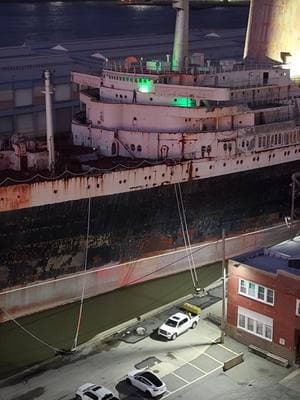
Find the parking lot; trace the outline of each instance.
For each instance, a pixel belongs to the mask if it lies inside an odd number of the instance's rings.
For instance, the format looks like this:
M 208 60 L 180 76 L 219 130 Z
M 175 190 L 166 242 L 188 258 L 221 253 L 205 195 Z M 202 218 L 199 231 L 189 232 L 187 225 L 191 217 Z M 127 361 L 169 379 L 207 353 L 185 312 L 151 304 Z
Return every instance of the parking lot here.
M 218 327 L 205 318 L 208 311 L 220 312 L 220 304 L 216 303 L 205 310 L 197 327 L 190 330 L 173 341 L 168 341 L 160 337 L 154 332 L 148 336 L 134 343 L 129 343 L 117 340 L 110 340 L 102 343 L 97 340 L 90 342 L 88 346 L 83 346 L 76 354 L 59 359 L 54 363 L 33 373 L 19 376 L 12 380 L 3 382 L 0 387 L 0 398 L 7 400 L 29 400 L 33 399 L 50 400 L 73 400 L 77 388 L 87 382 L 97 383 L 106 387 L 111 390 L 121 399 L 131 400 L 145 398 L 144 394 L 125 382 L 127 373 L 134 368 L 148 368 L 155 373 L 166 383 L 167 391 L 162 398 L 175 399 L 203 399 L 212 400 L 221 398 L 227 400 L 244 399 L 255 400 L 268 399 L 295 400 L 300 398 L 300 377 L 299 370 L 294 371 L 276 365 L 249 352 L 245 346 L 226 337 L 224 344 L 217 343 L 220 336 L 220 331 Z M 224 362 L 240 353 L 244 353 L 244 362 L 226 371 L 222 371 Z

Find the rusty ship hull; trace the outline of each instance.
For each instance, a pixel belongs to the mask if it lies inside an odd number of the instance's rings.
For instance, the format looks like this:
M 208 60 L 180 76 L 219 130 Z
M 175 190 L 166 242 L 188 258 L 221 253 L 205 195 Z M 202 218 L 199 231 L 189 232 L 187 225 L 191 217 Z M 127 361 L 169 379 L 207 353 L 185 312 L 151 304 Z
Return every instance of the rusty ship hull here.
M 19 316 L 76 300 L 80 297 L 82 285 L 81 279 L 84 266 L 88 212 L 88 198 L 80 200 L 65 202 L 4 212 L 0 213 L 0 282 L 1 286 L 0 299 L 2 305 L 12 315 Z M 99 271 L 95 276 L 98 285 L 87 295 L 98 295 L 125 286 L 179 272 L 189 267 L 186 261 L 179 268 L 171 263 L 165 267 L 158 260 L 142 272 L 143 259 L 183 248 L 184 244 L 177 207 L 174 185 L 150 189 L 91 198 L 87 271 Z M 300 161 L 273 167 L 247 172 L 207 179 L 196 182 L 181 183 L 183 200 L 189 233 L 193 245 L 220 238 L 223 227 L 227 236 L 248 232 L 282 222 L 285 215 L 290 215 L 291 184 L 291 174 L 299 170 Z M 56 281 L 64 277 L 72 277 L 76 282 L 76 293 L 70 297 L 64 294 L 64 290 L 55 291 Z M 42 302 L 35 292 L 33 301 L 27 303 L 31 287 L 37 285 L 42 293 Z M 16 304 L 8 304 L 7 299 L 13 296 Z M 46 291 L 44 282 L 52 283 Z M 1 319 L 6 320 L 8 316 L 1 313 Z M 106 268 L 114 264 L 114 268 Z

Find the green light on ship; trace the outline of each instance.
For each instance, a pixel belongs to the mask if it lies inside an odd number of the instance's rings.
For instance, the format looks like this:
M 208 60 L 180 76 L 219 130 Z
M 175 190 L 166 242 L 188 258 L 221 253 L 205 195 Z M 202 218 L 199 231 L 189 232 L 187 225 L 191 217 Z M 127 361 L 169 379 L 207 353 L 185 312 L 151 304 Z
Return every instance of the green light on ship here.
M 177 97 L 172 100 L 172 105 L 175 106 L 182 107 L 186 107 L 191 108 L 196 106 L 196 102 L 195 100 L 188 97 Z
M 140 79 L 141 82 L 138 83 L 138 91 L 142 93 L 150 93 L 152 91 L 153 85 L 153 81 L 148 79 Z

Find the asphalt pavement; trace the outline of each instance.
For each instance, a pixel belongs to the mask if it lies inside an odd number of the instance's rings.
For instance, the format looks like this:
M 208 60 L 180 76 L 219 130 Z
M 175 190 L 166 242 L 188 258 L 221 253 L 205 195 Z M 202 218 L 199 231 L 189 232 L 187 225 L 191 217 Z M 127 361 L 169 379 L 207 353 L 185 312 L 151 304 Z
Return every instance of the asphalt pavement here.
M 248 351 L 247 347 L 228 337 L 222 345 L 219 341 L 221 329 L 207 319 L 208 312 L 219 316 L 221 312 L 221 303 L 219 299 L 203 310 L 200 321 L 196 329 L 190 330 L 173 341 L 168 341 L 157 336 L 155 327 L 140 340 L 133 342 L 126 342 L 118 337 L 121 331 L 107 339 L 96 338 L 83 346 L 74 354 L 58 357 L 52 362 L 4 381 L 0 382 L 0 398 L 4 400 L 70 400 L 74 398 L 76 389 L 86 382 L 98 383 L 110 389 L 123 400 L 143 399 L 144 395 L 125 382 L 127 372 L 135 368 L 148 368 L 157 374 L 167 385 L 167 391 L 162 398 L 177 399 L 234 400 L 238 399 L 249 400 L 267 400 L 271 399 L 290 400 L 300 400 L 300 370 L 278 366 Z M 243 353 L 243 363 L 224 371 L 224 363 Z M 146 326 L 147 322 L 138 321 L 139 326 Z M 215 292 L 216 298 L 221 293 Z M 133 330 L 128 326 L 128 332 Z

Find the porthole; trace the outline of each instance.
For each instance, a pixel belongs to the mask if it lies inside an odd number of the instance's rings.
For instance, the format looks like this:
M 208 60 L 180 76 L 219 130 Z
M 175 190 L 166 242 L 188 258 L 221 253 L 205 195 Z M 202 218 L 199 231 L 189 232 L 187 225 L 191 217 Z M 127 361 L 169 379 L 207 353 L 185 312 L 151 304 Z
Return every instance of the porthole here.
M 126 183 L 126 179 L 125 180 L 124 178 L 123 183 Z
M 100 186 L 101 185 L 97 184 L 96 187 L 99 188 Z
M 131 144 L 130 147 L 132 151 L 135 151 L 135 145 L 133 144 Z
M 226 167 L 226 163 L 223 163 L 223 167 Z
M 141 152 L 142 150 L 142 149 L 141 145 L 137 145 L 137 151 Z
M 147 176 L 145 176 L 144 179 L 147 180 Z
M 147 178 L 150 180 L 151 180 L 151 175 Z
M 165 177 L 165 173 L 162 173 L 162 177 Z
M 209 169 L 212 169 L 212 165 L 211 166 L 210 164 Z
M 150 97 L 150 101 L 153 101 L 153 99 L 154 98 Z
M 87 189 L 90 189 L 90 185 L 87 185 Z
M 55 195 L 56 194 L 57 194 L 58 191 L 56 189 L 53 191 Z
M 195 168 L 195 171 L 198 172 L 198 168 Z

